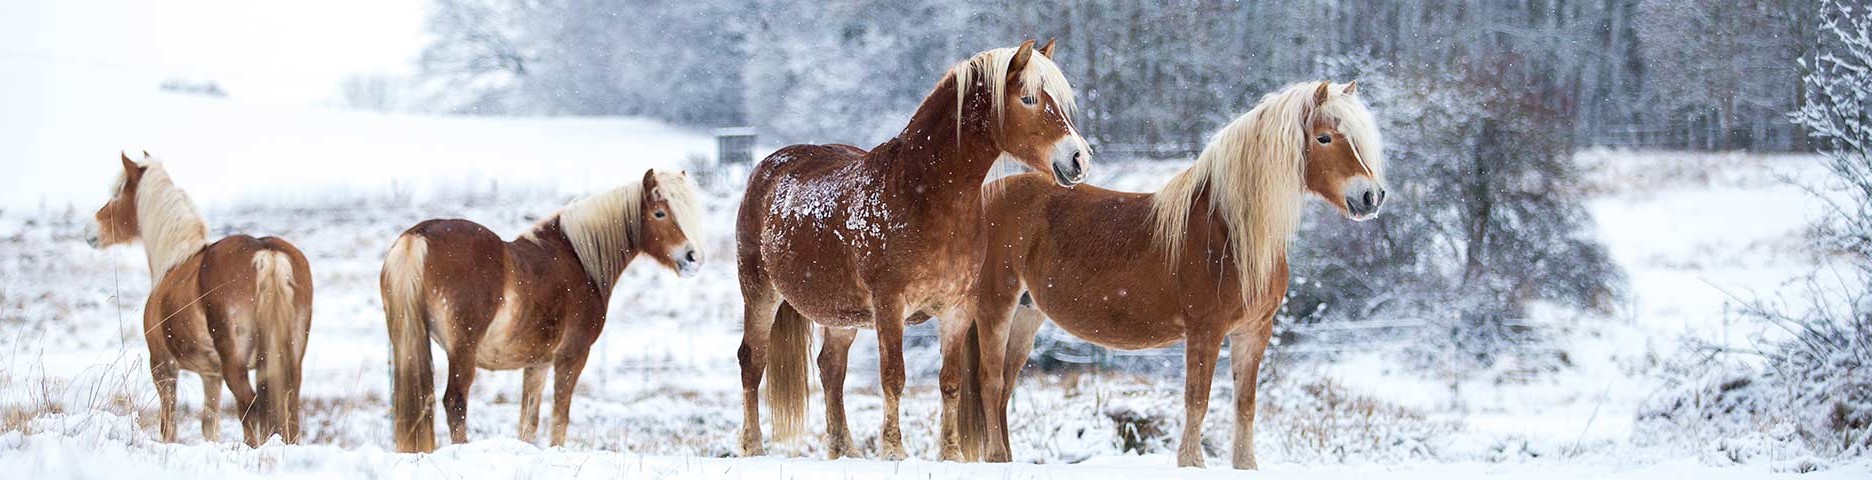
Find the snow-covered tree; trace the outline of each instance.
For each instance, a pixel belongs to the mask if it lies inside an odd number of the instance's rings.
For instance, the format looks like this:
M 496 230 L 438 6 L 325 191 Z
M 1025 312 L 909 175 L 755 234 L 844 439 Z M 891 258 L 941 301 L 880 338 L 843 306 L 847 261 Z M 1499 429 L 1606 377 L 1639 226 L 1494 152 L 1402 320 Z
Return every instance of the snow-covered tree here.
M 1740 300 L 1732 315 L 1762 330 L 1746 345 L 1690 343 L 1697 353 L 1681 369 L 1680 384 L 1641 409 L 1638 428 L 1670 432 L 1680 431 L 1701 441 L 1723 442 L 1733 438 L 1757 438 L 1765 432 L 1775 432 L 1808 457 L 1860 457 L 1872 452 L 1872 346 L 1872 4 L 1846 0 L 1820 0 L 1814 55 L 1805 59 L 1805 103 L 1791 115 L 1811 136 L 1832 181 L 1811 189 L 1830 209 L 1817 221 L 1813 247 L 1836 268 L 1820 268 L 1787 294 Z

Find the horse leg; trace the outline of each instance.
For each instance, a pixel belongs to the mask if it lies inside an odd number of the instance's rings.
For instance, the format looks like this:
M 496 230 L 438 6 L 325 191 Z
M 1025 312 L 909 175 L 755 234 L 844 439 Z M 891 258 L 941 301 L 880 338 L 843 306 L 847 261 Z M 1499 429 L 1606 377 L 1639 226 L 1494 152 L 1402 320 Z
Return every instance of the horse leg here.
M 1007 418 L 1013 392 L 1017 385 L 1020 374 L 1024 368 L 1033 349 L 1037 333 L 1046 318 L 1038 309 L 1027 304 L 1017 307 L 1010 323 L 1003 374 L 1004 382 L 1003 394 L 998 402 L 1001 406 L 999 426 L 1003 432 L 1008 432 Z M 1003 448 L 1007 448 L 1009 439 L 1005 435 L 998 439 Z
M 741 371 L 744 406 L 744 416 L 740 439 L 740 449 L 743 456 L 757 456 L 764 455 L 759 407 L 760 403 L 759 389 L 766 366 L 770 336 L 779 303 L 778 294 L 769 287 L 743 287 L 744 307 L 744 327 L 743 340 L 736 354 Z M 742 277 L 745 285 L 747 275 L 744 271 Z
M 828 459 L 857 456 L 846 419 L 843 395 L 849 357 L 849 350 L 857 333 L 856 329 L 821 328 L 824 344 L 817 359 L 826 406 L 826 430 Z
M 880 457 L 885 460 L 894 461 L 908 458 L 902 443 L 900 423 L 900 402 L 906 379 L 903 352 L 905 310 L 900 300 L 890 295 L 881 295 L 874 298 L 872 318 L 877 328 L 879 349 L 880 377 L 884 398 L 883 420 L 880 442 Z
M 442 402 L 445 410 L 453 444 L 463 444 L 468 441 L 466 420 L 467 398 L 476 374 L 475 357 L 478 342 L 463 340 L 457 347 L 448 352 L 447 359 L 449 376 Z
M 1258 371 L 1271 335 L 1272 318 L 1270 317 L 1242 332 L 1230 335 L 1231 363 L 1234 386 L 1235 418 L 1232 466 L 1237 469 L 1258 469 L 1254 448 L 1254 422 L 1257 404 Z
M 553 414 L 550 446 L 563 446 L 569 422 L 570 409 L 577 383 L 588 357 L 589 350 L 588 346 L 563 353 L 554 360 L 553 372 L 555 377 Z
M 1010 444 L 1006 416 L 1011 383 L 1006 372 L 1011 368 L 1009 362 L 1025 363 L 1024 357 L 1017 359 L 1008 357 L 1011 326 L 1010 315 L 1018 302 L 1019 282 L 997 282 L 992 279 L 1015 278 L 1011 270 L 983 272 L 974 288 L 971 320 L 977 332 L 980 349 L 976 375 L 979 382 L 984 424 L 982 441 L 985 445 L 984 460 L 990 462 L 1011 462 Z
M 220 376 L 233 395 L 242 426 L 244 441 L 250 446 L 257 446 L 273 433 L 270 429 L 276 426 L 269 420 L 275 408 L 285 408 L 263 402 L 256 406 L 257 395 L 248 376 L 247 359 L 237 346 L 232 322 L 246 322 L 251 325 L 251 318 L 230 316 L 228 312 L 214 306 L 206 306 L 202 309 L 219 365 Z
M 220 429 L 219 425 L 222 393 L 224 386 L 222 377 L 212 373 L 200 373 L 200 378 L 203 385 L 203 399 L 201 425 L 204 440 L 211 443 L 218 442 Z
M 177 396 L 176 385 L 179 367 L 174 359 L 168 356 L 166 348 L 157 353 L 157 344 L 152 342 L 151 347 L 152 353 L 151 368 L 152 378 L 157 390 L 159 402 L 159 428 L 162 441 L 168 443 L 176 443 L 177 435 L 176 408 Z
M 520 440 L 530 443 L 534 442 L 537 437 L 537 431 L 539 423 L 539 411 L 544 387 L 545 379 L 549 366 L 544 364 L 526 367 L 524 370 L 518 429 L 518 436 Z
M 1186 389 L 1185 394 L 1186 418 L 1178 452 L 1178 467 L 1203 467 L 1205 462 L 1202 444 L 1202 428 L 1207 409 L 1213 374 L 1223 336 L 1202 332 L 1190 332 L 1186 344 Z
M 968 316 L 962 315 L 940 320 L 940 351 L 942 359 L 939 381 L 942 403 L 939 437 L 941 443 L 939 458 L 944 461 L 965 462 L 959 423 L 964 375 L 975 376 L 976 372 L 968 370 L 968 362 L 979 360 L 965 356 L 978 354 L 965 343 L 969 341 L 968 335 L 971 322 Z M 978 377 L 967 379 L 979 384 Z M 971 438 L 971 443 L 980 440 Z

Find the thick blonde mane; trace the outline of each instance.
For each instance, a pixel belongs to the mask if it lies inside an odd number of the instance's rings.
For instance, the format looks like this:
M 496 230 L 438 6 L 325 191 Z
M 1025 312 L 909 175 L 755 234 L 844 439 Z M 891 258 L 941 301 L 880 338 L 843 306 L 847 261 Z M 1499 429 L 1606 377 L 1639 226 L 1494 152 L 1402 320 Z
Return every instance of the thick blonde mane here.
M 150 160 L 139 164 L 144 170 L 138 182 L 135 203 L 139 233 L 147 254 L 153 285 L 164 277 L 169 270 L 205 248 L 207 231 L 204 220 L 190 198 L 173 183 L 161 162 Z M 116 182 L 114 192 L 120 192 L 126 179 L 121 173 Z
M 1007 77 L 1011 63 L 1019 47 L 1007 47 L 988 50 L 977 54 L 971 58 L 952 67 L 949 74 L 956 82 L 957 100 L 957 120 L 959 132 L 962 113 L 972 81 L 979 75 L 989 90 L 989 95 L 992 99 L 994 118 L 999 119 L 1005 110 L 1006 82 L 999 80 Z M 1064 110 L 1061 114 L 1070 116 L 1077 110 L 1073 89 L 1063 73 L 1055 63 L 1035 49 L 1020 76 L 1023 95 L 1036 95 L 1043 91 L 1049 96 Z
M 560 210 L 557 216 L 564 234 L 573 247 L 586 273 L 602 291 L 608 291 L 641 243 L 643 186 L 639 180 L 612 190 L 578 199 Z M 682 173 L 655 172 L 659 192 L 667 199 L 673 218 L 699 254 L 706 255 L 702 250 L 706 244 L 703 228 L 703 211 L 697 189 Z
M 1297 229 L 1304 193 L 1305 143 L 1312 115 L 1327 115 L 1339 120 L 1339 129 L 1352 142 L 1356 153 L 1377 175 L 1381 175 L 1381 142 L 1372 116 L 1357 96 L 1343 93 L 1344 85 L 1329 85 L 1330 97 L 1320 109 L 1311 108 L 1318 82 L 1302 82 L 1265 96 L 1255 108 L 1234 120 L 1214 136 L 1191 167 L 1174 178 L 1152 197 L 1156 239 L 1175 258 L 1179 257 L 1198 194 L 1208 191 L 1208 207 L 1225 221 L 1230 237 L 1230 254 L 1241 277 L 1244 298 L 1264 293 L 1274 274 L 1276 263 L 1286 255 L 1288 242 Z

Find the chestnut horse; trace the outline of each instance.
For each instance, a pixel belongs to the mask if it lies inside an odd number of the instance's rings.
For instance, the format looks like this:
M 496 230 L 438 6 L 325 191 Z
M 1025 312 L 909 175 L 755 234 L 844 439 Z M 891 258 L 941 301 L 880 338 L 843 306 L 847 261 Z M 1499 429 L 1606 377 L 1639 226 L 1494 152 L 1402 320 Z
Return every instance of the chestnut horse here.
M 150 368 L 159 397 L 161 438 L 166 442 L 176 442 L 176 385 L 179 368 L 198 373 L 203 385 L 202 433 L 205 441 L 218 441 L 220 400 L 223 382 L 234 394 L 246 444 L 256 446 L 277 433 L 286 443 L 297 443 L 300 432 L 301 366 L 311 319 L 313 287 L 307 259 L 295 246 L 278 237 L 229 236 L 208 244 L 206 224 L 188 196 L 173 183 L 162 163 L 152 160 L 146 151 L 141 164 L 120 153 L 123 171 L 112 188 L 112 197 L 97 213 L 85 236 L 92 246 L 100 248 L 142 240 L 152 275 L 151 291 L 144 310 L 144 334 L 150 354 Z M 255 369 L 253 384 L 248 380 L 248 369 Z
M 1288 282 L 1287 245 L 1298 224 L 1301 202 L 1310 191 L 1356 221 L 1373 217 L 1384 200 L 1381 140 L 1371 113 L 1355 95 L 1356 84 L 1300 83 L 1265 97 L 1260 104 L 1219 131 L 1191 167 L 1153 194 L 1118 192 L 1088 186 L 1072 189 L 1055 188 L 1041 175 L 1014 176 L 994 182 L 985 201 L 989 246 L 975 285 L 973 320 L 982 349 L 979 366 L 989 460 L 1008 461 L 1006 410 L 1011 389 L 1033 343 L 1041 315 L 1013 315 L 1023 289 L 1044 314 L 1073 335 L 1109 348 L 1146 349 L 1186 342 L 1186 415 L 1178 456 L 1178 466 L 1202 466 L 1201 427 L 1207 410 L 1212 374 L 1225 336 L 1229 340 L 1235 390 L 1234 468 L 1254 469 L 1253 424 L 1257 373 Z
M 524 369 L 519 438 L 531 442 L 536 434 L 543 386 L 549 366 L 555 378 L 551 446 L 563 445 L 573 393 L 592 345 L 604 327 L 609 301 L 618 276 L 641 253 L 687 277 L 697 271 L 703 258 L 702 208 L 695 187 L 684 173 L 662 173 L 651 170 L 638 182 L 573 202 L 510 243 L 484 227 L 466 220 L 430 220 L 417 224 L 399 236 L 387 254 L 380 280 L 394 363 L 393 408 L 395 445 L 398 452 L 434 451 L 434 391 L 430 339 L 441 345 L 447 356 L 448 383 L 442 399 L 453 443 L 467 442 L 467 396 L 478 368 L 493 370 Z
M 739 445 L 744 455 L 763 455 L 759 394 L 763 374 L 772 373 L 768 401 L 775 417 L 774 436 L 785 440 L 804 430 L 807 364 L 811 339 L 810 322 L 824 326 L 828 344 L 848 348 L 857 328 L 877 328 L 884 405 L 880 456 L 889 459 L 905 458 L 899 426 L 899 401 L 905 381 L 902 347 L 907 314 L 937 314 L 963 300 L 982 255 L 981 195 L 984 181 L 999 156 L 1008 155 L 1035 169 L 1051 171 L 1052 182 L 1070 186 L 1084 178 L 1091 153 L 1070 122 L 1073 94 L 1061 70 L 1048 58 L 1051 42 L 1036 55 L 1033 41 L 983 52 L 953 67 L 921 104 L 902 133 L 867 152 L 849 145 L 794 145 L 770 154 L 752 171 L 738 216 L 736 236 L 740 285 L 745 302 L 744 335 L 738 354 L 742 375 L 744 418 Z M 844 359 L 821 359 L 841 366 L 820 372 L 827 400 L 828 455 L 836 457 L 854 454 L 842 406 Z M 943 458 L 957 458 L 953 423 L 962 381 L 948 356 L 961 354 L 945 340 Z

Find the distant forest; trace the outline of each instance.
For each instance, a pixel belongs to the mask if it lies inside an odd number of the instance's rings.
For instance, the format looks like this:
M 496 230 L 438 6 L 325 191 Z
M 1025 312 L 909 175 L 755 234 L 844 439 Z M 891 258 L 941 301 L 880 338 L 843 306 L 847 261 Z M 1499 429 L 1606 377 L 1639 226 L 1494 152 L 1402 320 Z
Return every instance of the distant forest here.
M 1483 80 L 1551 113 L 1572 144 L 1687 149 L 1804 150 L 1804 136 L 1787 117 L 1803 99 L 1801 62 L 1816 42 L 1817 4 L 1809 0 L 1292 0 L 1275 2 L 1062 0 L 963 2 L 933 0 L 438 0 L 428 26 L 434 38 L 421 57 L 422 109 L 474 114 L 637 115 L 698 127 L 754 126 L 779 141 L 875 143 L 893 134 L 947 67 L 975 52 L 1030 39 L 1059 38 L 1059 60 L 1080 93 L 1080 129 L 1106 153 L 1184 157 L 1200 147 L 1206 135 L 1281 85 L 1306 79 L 1382 76 L 1394 89 L 1411 90 L 1416 83 Z

